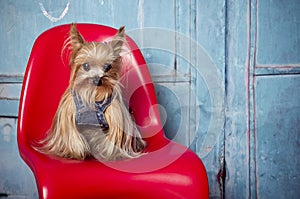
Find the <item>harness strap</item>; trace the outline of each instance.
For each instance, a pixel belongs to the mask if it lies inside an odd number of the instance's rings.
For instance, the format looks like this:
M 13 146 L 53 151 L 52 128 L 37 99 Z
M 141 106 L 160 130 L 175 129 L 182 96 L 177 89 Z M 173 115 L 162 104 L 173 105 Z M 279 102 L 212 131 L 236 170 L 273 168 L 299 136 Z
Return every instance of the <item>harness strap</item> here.
M 106 111 L 107 107 L 111 104 L 112 98 L 113 97 L 110 97 L 106 100 L 96 101 L 95 104 L 97 118 L 101 128 L 105 130 L 109 128 L 109 126 L 105 118 L 104 112 Z

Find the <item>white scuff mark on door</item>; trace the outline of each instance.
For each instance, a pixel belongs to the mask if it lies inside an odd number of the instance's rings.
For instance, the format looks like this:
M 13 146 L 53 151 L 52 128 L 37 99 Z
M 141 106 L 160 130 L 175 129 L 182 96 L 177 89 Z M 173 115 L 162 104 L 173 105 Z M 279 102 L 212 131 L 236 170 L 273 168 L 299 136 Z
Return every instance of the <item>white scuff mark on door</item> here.
M 140 29 L 144 27 L 144 0 L 139 0 L 138 9 L 138 20 L 137 18 L 139 26 Z
M 49 13 L 45 8 L 43 4 L 44 3 L 39 3 L 40 7 L 41 10 L 45 17 L 46 17 L 52 22 L 56 22 L 64 18 L 64 16 L 68 13 L 70 2 L 68 2 L 62 13 L 61 13 L 59 17 L 54 17 L 50 14 Z
M 100 3 L 103 7 L 104 3 L 104 0 L 99 0 Z
M 139 0 L 138 5 L 138 12 L 137 21 L 139 25 L 139 29 L 142 30 L 144 27 L 144 0 Z M 139 44 L 142 49 L 143 45 L 143 31 L 140 31 L 141 34 L 139 35 L 140 37 L 140 41 L 141 43 Z

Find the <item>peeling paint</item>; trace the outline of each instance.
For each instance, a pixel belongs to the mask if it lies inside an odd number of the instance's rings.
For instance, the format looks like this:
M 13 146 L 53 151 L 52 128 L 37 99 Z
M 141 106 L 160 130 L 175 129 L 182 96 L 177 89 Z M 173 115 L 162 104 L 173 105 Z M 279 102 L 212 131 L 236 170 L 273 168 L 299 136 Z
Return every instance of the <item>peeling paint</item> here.
M 144 26 L 144 0 L 139 0 L 138 5 L 138 16 L 137 20 L 138 20 L 139 27 L 141 30 Z
M 55 22 L 59 21 L 64 18 L 67 13 L 68 13 L 70 2 L 68 2 L 66 6 L 62 12 L 59 17 L 53 17 L 45 8 L 43 4 L 44 3 L 39 3 L 40 7 L 41 10 L 44 16 L 48 18 L 51 22 Z

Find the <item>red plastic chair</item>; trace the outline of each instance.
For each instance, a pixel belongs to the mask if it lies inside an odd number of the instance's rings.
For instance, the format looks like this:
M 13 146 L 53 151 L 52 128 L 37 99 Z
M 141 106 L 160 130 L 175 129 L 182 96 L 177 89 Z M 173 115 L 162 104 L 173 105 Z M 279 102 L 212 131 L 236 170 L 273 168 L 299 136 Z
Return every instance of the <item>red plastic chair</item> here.
M 70 25 L 62 25 L 51 29 L 41 34 L 37 39 L 34 44 L 25 74 L 20 103 L 18 126 L 18 145 L 21 156 L 31 169 L 34 174 L 40 198 L 73 198 L 136 198 L 151 199 L 156 198 L 173 199 L 177 198 L 196 199 L 209 197 L 208 183 L 205 169 L 201 161 L 192 151 L 181 145 L 173 142 L 165 138 L 161 123 L 153 84 L 144 59 L 136 45 L 128 36 L 127 39 L 132 55 L 123 71 L 124 94 L 132 110 L 136 121 L 140 128 L 142 135 L 147 142 L 147 154 L 135 159 L 107 162 L 101 162 L 91 159 L 82 161 L 65 159 L 40 153 L 33 149 L 33 144 L 44 137 L 50 126 L 61 96 L 68 84 L 69 72 L 67 56 L 62 56 L 61 51 L 65 40 L 68 36 Z M 77 27 L 79 31 L 87 41 L 102 41 L 116 34 L 116 30 L 105 26 L 89 24 L 78 24 Z

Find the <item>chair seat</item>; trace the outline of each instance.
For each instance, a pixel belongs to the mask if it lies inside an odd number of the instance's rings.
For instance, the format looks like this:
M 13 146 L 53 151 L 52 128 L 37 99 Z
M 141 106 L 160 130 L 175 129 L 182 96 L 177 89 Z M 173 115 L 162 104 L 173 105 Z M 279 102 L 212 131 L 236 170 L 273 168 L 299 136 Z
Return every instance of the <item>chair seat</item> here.
M 202 177 L 206 175 L 203 164 L 191 150 L 183 151 L 184 147 L 172 142 L 168 148 L 161 151 L 151 152 L 139 158 L 129 160 L 106 163 L 102 163 L 92 159 L 81 161 L 71 160 L 48 156 L 32 151 L 34 162 L 35 176 L 41 186 L 43 198 L 138 198 L 148 199 L 159 198 L 170 199 L 183 198 L 187 198 L 191 199 L 196 198 L 207 191 L 206 179 Z M 207 196 L 202 197 L 207 199 Z M 179 155 L 178 153 L 184 153 Z

